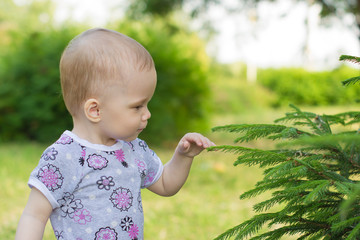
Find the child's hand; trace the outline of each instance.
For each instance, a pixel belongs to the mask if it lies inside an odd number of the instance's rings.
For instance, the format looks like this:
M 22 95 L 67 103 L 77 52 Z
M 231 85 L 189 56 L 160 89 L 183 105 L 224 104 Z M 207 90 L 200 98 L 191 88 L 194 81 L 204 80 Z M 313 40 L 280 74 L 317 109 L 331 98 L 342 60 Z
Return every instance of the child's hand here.
M 187 133 L 180 141 L 176 149 L 176 152 L 182 155 L 187 157 L 192 158 L 196 156 L 202 152 L 205 149 L 212 146 L 215 146 L 215 144 L 209 140 L 209 139 L 198 133 Z

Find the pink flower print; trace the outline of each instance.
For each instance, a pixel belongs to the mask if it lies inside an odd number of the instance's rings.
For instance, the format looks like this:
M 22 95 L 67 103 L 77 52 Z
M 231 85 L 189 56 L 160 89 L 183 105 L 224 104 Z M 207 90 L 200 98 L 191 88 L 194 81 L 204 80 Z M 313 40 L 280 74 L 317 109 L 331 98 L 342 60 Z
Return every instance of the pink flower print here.
M 51 160 L 55 160 L 56 156 L 58 153 L 58 151 L 53 147 L 54 148 L 49 148 L 43 153 L 41 157 L 46 161 Z
M 150 169 L 148 172 L 148 174 L 146 176 L 144 183 L 145 185 L 149 185 L 148 184 L 153 182 L 154 180 L 155 174 L 154 170 Z
M 146 176 L 145 175 L 146 166 L 145 162 L 142 161 L 138 159 L 135 159 L 135 162 L 138 168 L 138 170 L 140 174 L 140 175 L 142 178 Z
M 137 225 L 135 224 L 131 226 L 128 232 L 130 237 L 130 238 L 134 240 L 137 239 L 138 233 L 139 233 L 139 229 Z
M 82 149 L 81 153 L 81 157 L 85 158 L 86 154 L 86 148 L 85 147 L 81 147 Z
M 81 152 L 81 156 L 79 160 L 80 165 L 83 166 L 84 166 L 85 159 L 86 153 L 86 148 L 85 146 L 81 146 L 80 144 L 81 150 L 82 148 Z
M 118 150 L 115 151 L 115 156 L 121 163 L 124 167 L 128 167 L 128 165 L 125 161 L 125 155 L 122 149 Z
M 59 144 L 63 144 L 63 145 L 67 144 L 71 144 L 73 141 L 73 140 L 70 136 L 66 135 L 63 135 L 54 143 Z
M 88 222 L 91 222 L 92 216 L 91 216 L 89 211 L 85 209 L 81 209 L 77 211 L 76 211 L 74 215 L 74 221 L 82 225 L 84 225 Z
M 130 190 L 126 188 L 125 188 L 120 187 L 113 191 L 113 192 L 111 196 L 110 197 L 111 202 L 113 203 L 114 207 L 118 208 L 121 211 L 128 211 L 128 209 L 132 206 L 133 198 L 132 194 Z
M 100 228 L 95 234 L 95 240 L 116 240 L 117 238 L 117 234 L 115 230 L 109 227 L 105 227 L 107 228 Z
M 88 166 L 94 169 L 95 170 L 100 170 L 106 167 L 108 162 L 109 161 L 105 158 L 101 156 L 96 154 L 93 154 L 89 156 L 87 160 L 88 164 Z
M 146 166 L 145 162 L 141 161 L 142 160 L 135 159 L 135 163 L 136 163 L 138 168 L 140 169 L 138 170 L 144 171 L 146 167 Z
M 110 190 L 111 187 L 115 185 L 114 180 L 113 182 L 113 177 L 109 176 L 110 177 L 103 176 L 100 178 L 101 179 L 97 181 L 98 187 L 100 189 Z
M 38 173 L 37 177 L 40 181 L 44 183 L 44 184 L 49 190 L 53 192 L 58 189 L 61 188 L 63 181 L 63 179 L 62 175 L 57 167 L 51 164 L 48 164 L 40 169 Z

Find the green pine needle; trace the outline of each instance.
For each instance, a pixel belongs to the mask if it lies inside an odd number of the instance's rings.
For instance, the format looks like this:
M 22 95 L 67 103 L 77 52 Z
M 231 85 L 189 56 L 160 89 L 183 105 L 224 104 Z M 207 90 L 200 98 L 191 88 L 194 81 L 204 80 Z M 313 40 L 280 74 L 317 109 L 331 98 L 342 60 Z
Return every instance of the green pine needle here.
M 342 83 L 344 86 L 353 85 L 359 82 L 360 80 L 360 76 L 355 77 L 351 78 L 350 78 L 346 80 L 342 81 Z
M 358 64 L 360 64 L 360 57 L 353 56 L 347 55 L 341 55 L 339 59 L 341 61 L 346 61 Z

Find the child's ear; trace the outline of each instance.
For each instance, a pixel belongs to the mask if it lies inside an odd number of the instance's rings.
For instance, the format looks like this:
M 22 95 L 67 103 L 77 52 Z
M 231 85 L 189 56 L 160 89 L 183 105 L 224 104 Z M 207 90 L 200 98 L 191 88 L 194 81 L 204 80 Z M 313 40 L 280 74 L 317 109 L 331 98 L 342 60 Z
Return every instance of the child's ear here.
M 101 120 L 100 113 L 100 106 L 98 100 L 96 99 L 91 98 L 86 101 L 84 105 L 84 112 L 86 117 L 92 122 L 96 123 L 100 121 Z

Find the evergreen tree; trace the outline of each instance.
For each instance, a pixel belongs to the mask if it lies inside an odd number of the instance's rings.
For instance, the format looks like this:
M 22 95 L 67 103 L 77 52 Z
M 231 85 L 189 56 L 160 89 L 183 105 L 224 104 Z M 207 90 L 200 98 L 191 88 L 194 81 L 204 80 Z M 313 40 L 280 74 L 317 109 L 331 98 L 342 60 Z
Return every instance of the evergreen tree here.
M 240 124 L 215 127 L 213 131 L 223 131 L 240 134 L 234 143 L 246 142 L 263 138 L 279 141 L 275 150 L 265 150 L 226 145 L 214 147 L 210 150 L 218 150 L 235 153 L 239 156 L 233 165 L 244 164 L 250 166 L 257 165 L 264 170 L 263 179 L 256 184 L 254 188 L 242 194 L 240 199 L 251 198 L 267 191 L 271 192 L 271 197 L 254 205 L 255 216 L 220 235 L 215 239 L 280 239 L 285 235 L 292 235 L 302 240 L 311 239 L 337 240 L 342 239 L 351 240 L 360 239 L 360 129 L 354 130 L 352 128 L 360 123 L 360 112 L 347 112 L 331 115 L 318 115 L 314 113 L 302 111 L 294 105 L 290 105 L 293 111 L 279 119 L 275 120 L 275 124 Z M 341 56 L 340 60 L 346 60 L 360 64 L 360 58 L 349 56 Z M 360 81 L 360 76 L 343 81 L 344 85 L 354 84 Z M 272 210 L 275 205 L 280 205 L 280 211 Z M 269 230 L 259 231 L 267 225 Z M 343 130 L 339 130 L 339 126 L 344 126 Z

